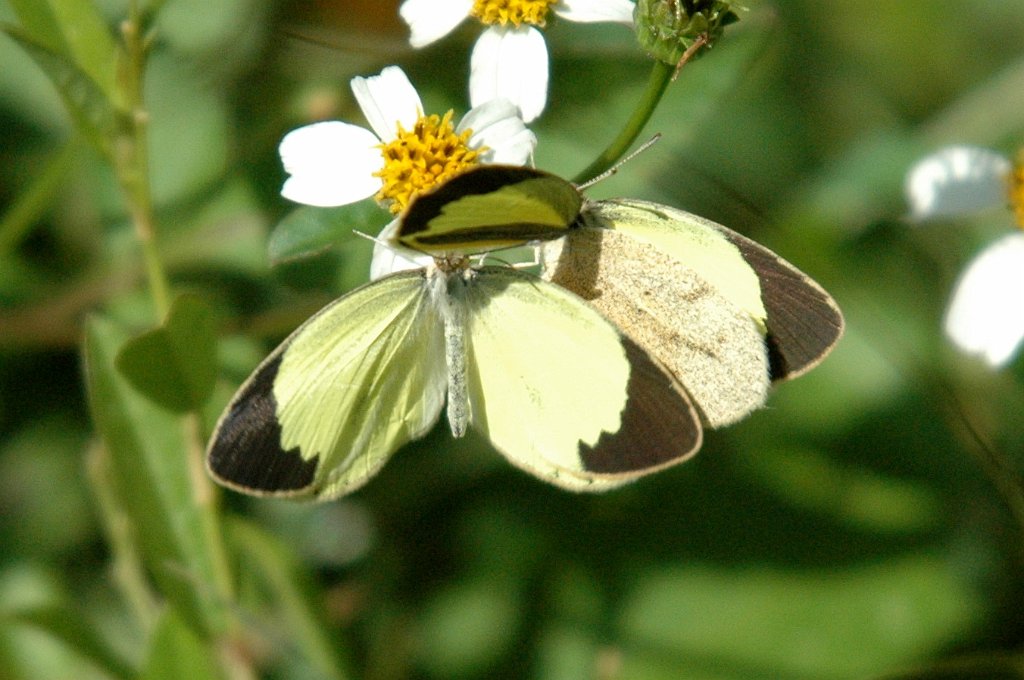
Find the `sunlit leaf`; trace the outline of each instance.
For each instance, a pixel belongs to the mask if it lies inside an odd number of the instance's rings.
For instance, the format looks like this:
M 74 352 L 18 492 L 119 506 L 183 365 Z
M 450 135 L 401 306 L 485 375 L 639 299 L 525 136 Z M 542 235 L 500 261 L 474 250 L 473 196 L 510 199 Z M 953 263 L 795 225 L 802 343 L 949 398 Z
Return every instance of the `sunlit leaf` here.
M 368 199 L 353 204 L 332 208 L 299 207 L 283 218 L 274 229 L 270 237 L 268 248 L 271 261 L 276 264 L 316 255 L 329 248 L 338 246 L 358 237 L 357 231 L 374 237 L 391 219 L 374 201 Z
M 419 637 L 423 642 L 420 662 L 437 677 L 462 677 L 478 675 L 492 666 L 507 653 L 515 641 L 518 627 L 522 624 L 524 601 L 513 584 L 494 583 L 490 579 L 472 583 L 465 582 L 444 590 L 429 601 L 419 621 Z
M 56 88 L 77 128 L 96 149 L 105 155 L 109 155 L 109 141 L 116 126 L 116 109 L 111 100 L 95 82 L 67 57 L 40 43 L 18 27 L 6 25 L 2 29 L 22 47 L 44 72 Z
M 98 10 L 98 3 L 79 0 L 11 0 L 11 4 L 28 33 L 39 41 L 65 56 L 90 78 L 109 99 L 116 100 L 115 70 L 117 63 L 117 49 L 111 30 Z
M 164 324 L 129 341 L 117 355 L 116 366 L 135 388 L 160 405 L 175 412 L 186 412 L 200 409 L 212 393 L 216 378 L 216 346 L 215 327 L 211 310 L 200 297 L 185 294 L 176 298 Z
M 788 677 L 845 678 L 870 676 L 905 660 L 937 653 L 955 632 L 978 623 L 982 603 L 966 584 L 953 579 L 948 564 L 933 558 L 914 556 L 820 570 L 755 567 L 728 570 L 697 566 L 666 567 L 639 577 L 626 602 L 620 623 L 622 651 L 627 677 L 708 677 L 706 661 L 714 658 L 720 671 L 715 678 Z

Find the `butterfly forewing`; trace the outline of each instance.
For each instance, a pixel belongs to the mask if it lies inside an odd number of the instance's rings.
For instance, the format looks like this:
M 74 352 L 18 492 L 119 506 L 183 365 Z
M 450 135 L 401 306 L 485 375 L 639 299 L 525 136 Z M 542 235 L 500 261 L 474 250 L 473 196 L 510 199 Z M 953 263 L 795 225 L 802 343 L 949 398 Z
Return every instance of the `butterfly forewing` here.
M 584 222 L 617 230 L 648 242 L 683 264 L 692 267 L 733 302 L 749 312 L 765 329 L 773 381 L 799 376 L 819 363 L 835 345 L 843 331 L 843 318 L 834 300 L 815 281 L 767 248 L 721 225 L 696 215 L 664 205 L 631 199 L 615 199 L 588 204 L 584 212 Z
M 403 245 L 424 252 L 449 252 L 474 253 L 521 245 L 531 241 L 554 239 L 564 235 L 576 218 L 582 204 L 582 197 L 572 184 L 547 173 L 526 167 L 494 165 L 482 165 L 460 174 L 431 191 L 418 195 L 404 213 L 399 224 L 396 240 Z
M 397 274 L 362 287 L 333 302 L 295 331 L 256 371 L 237 394 L 218 425 L 208 452 L 208 468 L 222 483 L 252 493 L 309 496 L 329 498 L 351 491 L 366 482 L 401 445 L 424 434 L 436 421 L 443 407 L 446 381 L 441 324 L 428 281 L 421 270 Z
M 768 320 L 768 343 L 771 362 L 771 377 L 776 381 L 797 377 L 805 373 L 822 361 L 842 336 L 844 325 L 842 313 L 833 299 L 819 284 L 773 252 L 758 243 L 720 225 L 716 225 L 741 251 L 758 273 Z
M 583 297 L 650 354 L 659 358 L 686 387 L 707 424 L 716 428 L 736 421 L 763 405 L 768 391 L 768 358 L 763 336 L 755 321 L 695 271 L 646 242 L 612 229 L 583 227 L 544 248 L 545 277 Z

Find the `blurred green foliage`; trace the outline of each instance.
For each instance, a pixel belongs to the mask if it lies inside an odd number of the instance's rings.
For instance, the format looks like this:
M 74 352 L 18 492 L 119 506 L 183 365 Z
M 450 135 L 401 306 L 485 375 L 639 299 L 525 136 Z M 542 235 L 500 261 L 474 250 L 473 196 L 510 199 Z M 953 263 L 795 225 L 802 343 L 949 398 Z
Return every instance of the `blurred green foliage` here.
M 777 389 L 767 408 L 737 426 L 711 433 L 695 461 L 602 496 L 574 496 L 522 475 L 472 435 L 454 442 L 443 427 L 401 452 L 361 492 L 324 506 L 246 499 L 205 483 L 198 449 L 229 396 L 272 345 L 328 300 L 365 280 L 370 244 L 339 232 L 338 246 L 299 261 L 304 226 L 323 218 L 282 200 L 277 143 L 286 131 L 320 117 L 360 121 L 347 81 L 399 62 L 433 111 L 465 110 L 470 26 L 422 52 L 409 49 L 393 3 L 374 0 L 305 3 L 177 0 L 143 4 L 142 25 L 152 40 L 143 79 L 155 248 L 178 302 L 169 324 L 146 286 L 146 253 L 132 226 L 131 179 L 118 174 L 118 133 L 131 128 L 120 26 L 130 10 L 119 0 L 0 0 L 0 128 L 0 678 L 695 678 L 1024 678 L 1024 537 L 1013 507 L 1024 463 L 1024 361 L 996 373 L 950 349 L 938 329 L 951 284 L 972 253 L 1011 227 L 1005 213 L 918 227 L 903 221 L 902 176 L 915 159 L 944 144 L 974 143 L 1012 154 L 1024 141 L 1024 13 L 1019 2 L 754 0 L 707 55 L 683 69 L 646 130 L 664 133 L 658 144 L 590 192 L 657 200 L 697 212 L 761 241 L 818 279 L 836 298 L 847 316 L 848 332 L 833 355 L 811 374 Z M 549 108 L 537 123 L 537 166 L 572 177 L 616 134 L 643 88 L 651 64 L 624 27 L 557 22 L 546 32 L 553 57 Z M 185 362 L 190 368 L 172 395 L 148 388 L 147 366 Z M 180 339 L 192 327 L 217 328 L 217 351 Z M 269 235 L 286 215 L 297 228 Z

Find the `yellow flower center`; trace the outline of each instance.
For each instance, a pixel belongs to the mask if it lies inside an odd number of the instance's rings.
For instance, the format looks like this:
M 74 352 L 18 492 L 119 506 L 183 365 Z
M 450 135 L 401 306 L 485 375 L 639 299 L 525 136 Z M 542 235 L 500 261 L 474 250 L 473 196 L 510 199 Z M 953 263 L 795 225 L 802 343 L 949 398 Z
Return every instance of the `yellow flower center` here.
M 1019 228 L 1024 229 L 1024 148 L 1018 154 L 1017 161 L 1013 166 L 1009 180 L 1009 200 L 1014 213 L 1017 224 Z
M 437 115 L 425 116 L 421 115 L 411 130 L 405 130 L 399 125 L 398 134 L 394 140 L 381 145 L 384 167 L 373 175 L 381 178 L 383 185 L 375 197 L 381 204 L 387 206 L 394 215 L 402 212 L 414 196 L 480 163 L 479 155 L 488 149 L 484 145 L 471 150 L 468 145 L 472 130 L 467 129 L 457 134 L 451 121 L 454 112 L 448 111 L 442 118 Z
M 499 24 L 503 26 L 510 24 L 515 27 L 525 24 L 544 27 L 550 6 L 554 4 L 559 0 L 474 0 L 473 8 L 470 13 L 483 23 L 488 25 Z

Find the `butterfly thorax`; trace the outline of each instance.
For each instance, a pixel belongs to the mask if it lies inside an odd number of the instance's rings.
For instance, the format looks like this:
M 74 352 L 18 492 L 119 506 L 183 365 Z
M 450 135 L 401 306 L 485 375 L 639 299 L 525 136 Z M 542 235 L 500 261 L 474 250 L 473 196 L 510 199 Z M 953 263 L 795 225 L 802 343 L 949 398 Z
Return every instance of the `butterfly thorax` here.
M 470 269 L 471 265 L 471 260 L 467 255 L 456 252 L 448 252 L 434 255 L 434 265 L 437 269 L 446 274 L 451 274 L 459 272 L 464 272 Z

